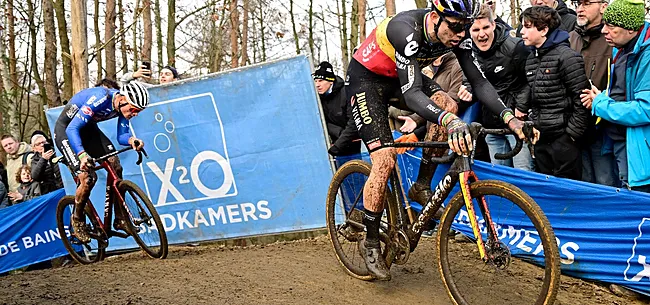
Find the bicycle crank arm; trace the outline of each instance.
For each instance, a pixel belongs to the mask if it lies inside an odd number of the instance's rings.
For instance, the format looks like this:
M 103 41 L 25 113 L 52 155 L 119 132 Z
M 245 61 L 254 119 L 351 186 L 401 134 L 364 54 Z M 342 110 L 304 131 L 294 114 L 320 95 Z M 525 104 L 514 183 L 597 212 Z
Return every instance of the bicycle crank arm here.
M 108 232 L 109 237 L 114 237 L 127 238 L 131 236 L 127 233 L 116 231 L 111 230 L 111 231 Z

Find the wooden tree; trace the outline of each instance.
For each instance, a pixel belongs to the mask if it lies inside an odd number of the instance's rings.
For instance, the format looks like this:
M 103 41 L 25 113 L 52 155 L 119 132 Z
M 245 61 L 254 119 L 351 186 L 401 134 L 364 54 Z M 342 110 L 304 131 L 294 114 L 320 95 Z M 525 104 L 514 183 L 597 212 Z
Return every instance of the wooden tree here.
M 169 65 L 175 66 L 175 55 L 176 47 L 175 43 L 176 13 L 176 9 L 175 0 L 168 0 L 168 6 L 167 29 L 167 59 Z
M 344 69 L 346 72 L 349 64 L 349 55 L 348 42 L 347 38 L 348 36 L 347 29 L 346 6 L 346 1 L 342 0 L 341 11 L 339 12 L 338 0 L 337 0 L 337 16 L 340 26 L 340 30 L 341 48 L 343 60 Z
M 128 67 L 128 63 L 127 50 L 126 39 L 122 38 L 121 40 L 120 38 L 120 50 L 122 61 L 122 65 L 120 69 L 118 70 L 122 71 L 127 69 Z M 118 8 L 119 15 L 118 16 L 120 32 L 126 31 L 125 27 L 124 14 L 124 9 L 122 0 L 118 0 L 117 4 Z
M 352 12 L 350 17 L 351 21 L 350 34 L 350 50 L 354 50 L 358 44 L 359 42 L 359 11 L 358 0 L 353 0 L 352 3 Z
M 31 76 L 36 82 L 39 94 L 39 99 L 42 106 L 47 106 L 48 97 L 47 96 L 44 82 L 40 75 L 37 54 L 37 50 L 39 47 L 37 44 L 37 30 L 36 9 L 34 5 L 34 0 L 26 0 L 27 8 L 27 18 L 29 29 L 30 51 L 30 58 Z M 47 123 L 44 112 L 40 110 L 37 110 L 37 120 L 41 127 L 46 127 Z M 23 132 L 20 134 L 24 134 L 25 127 L 23 124 Z M 29 92 L 28 97 L 29 99 Z
M 161 69 L 163 66 L 163 49 L 164 49 L 162 37 L 162 27 L 160 7 L 160 0 L 154 0 L 154 20 L 156 32 L 157 52 L 157 59 L 158 69 Z
M 293 7 L 294 9 L 294 2 L 293 0 L 289 0 L 290 6 L 290 16 L 292 27 L 293 35 L 296 49 L 296 53 L 299 54 L 301 53 L 300 50 L 299 38 L 298 33 L 296 27 L 295 17 Z
M 152 29 L 151 10 L 151 0 L 143 0 L 143 7 L 142 5 L 143 13 L 143 27 L 144 31 L 143 36 L 144 36 L 143 45 L 141 51 L 141 56 L 143 61 L 151 61 L 153 37 Z
M 100 49 L 102 45 L 99 24 L 99 9 L 100 5 L 99 0 L 94 0 L 94 12 L 93 25 L 95 40 L 95 50 L 97 50 L 96 56 L 97 70 L 97 80 L 103 79 L 103 62 L 102 53 Z M 111 37 L 106 37 L 109 38 Z
M 49 98 L 49 106 L 56 106 L 61 105 L 61 98 L 59 93 L 58 82 L 56 73 L 57 65 L 57 60 L 55 55 L 57 52 L 57 48 L 56 31 L 54 17 L 54 9 L 52 0 L 43 0 L 42 7 L 43 5 L 43 14 L 45 37 L 45 60 L 44 64 L 46 93 Z
M 239 59 L 239 45 L 238 41 L 239 33 L 239 17 L 237 4 L 237 0 L 230 0 L 230 20 L 231 30 L 230 34 L 231 52 L 231 68 L 237 68 Z
M 116 25 L 115 26 L 116 16 L 116 4 L 115 0 L 106 0 L 106 10 L 104 34 L 105 39 L 107 39 L 106 45 L 104 49 L 105 53 L 106 61 L 106 78 L 115 80 L 117 71 L 116 66 L 116 53 L 115 38 L 114 40 Z
M 267 60 L 266 47 L 266 41 L 265 37 L 266 37 L 265 33 L 266 29 L 266 24 L 264 20 L 264 14 L 263 5 L 264 4 L 260 3 L 259 8 L 259 22 L 260 26 L 261 46 L 261 53 L 262 59 L 261 57 L 262 62 Z
M 54 8 L 57 21 L 59 41 L 62 55 L 63 79 L 63 87 L 62 98 L 69 101 L 73 94 L 72 73 L 72 63 L 71 58 L 70 43 L 67 31 L 68 27 L 65 14 L 65 0 L 54 0 Z
M 392 16 L 396 14 L 396 11 L 395 0 L 386 0 L 385 3 L 386 8 L 386 12 L 387 16 Z
M 366 0 L 357 0 L 358 2 L 358 14 L 359 22 L 358 20 L 359 26 L 359 38 L 361 43 L 366 37 Z
M 308 28 L 309 34 L 308 40 L 311 57 L 314 58 L 314 39 L 313 30 L 314 26 L 313 15 L 314 14 L 313 9 L 313 0 L 310 0 L 309 3 L 309 13 L 308 11 L 309 24 Z
M 71 0 L 71 19 L 72 25 L 71 29 L 72 39 L 72 71 L 73 91 L 76 92 L 88 87 L 89 78 L 88 77 L 88 66 L 87 37 L 87 22 L 86 18 L 87 14 L 87 9 L 85 0 Z
M 133 53 L 133 71 L 139 70 L 140 64 L 140 54 L 138 50 L 139 46 L 140 45 L 138 41 L 139 33 L 138 20 L 134 18 L 135 25 L 131 27 L 132 31 L 132 36 L 133 42 L 131 45 L 131 49 Z M 139 15 L 141 7 L 141 0 L 136 0 L 135 9 L 136 15 Z
M 248 57 L 248 50 L 249 20 L 250 0 L 243 0 L 243 14 L 242 25 L 241 58 L 241 62 L 240 66 L 243 66 L 247 65 Z

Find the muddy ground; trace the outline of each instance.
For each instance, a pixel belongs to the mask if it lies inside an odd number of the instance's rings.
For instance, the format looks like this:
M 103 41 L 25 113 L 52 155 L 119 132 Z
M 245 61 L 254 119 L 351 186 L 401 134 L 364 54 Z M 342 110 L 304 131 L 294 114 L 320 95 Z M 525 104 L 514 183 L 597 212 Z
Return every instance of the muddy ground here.
M 361 304 L 424 304 L 451 305 L 434 264 L 433 239 L 424 239 L 407 264 L 402 266 L 395 266 L 391 269 L 393 278 L 390 282 L 365 282 L 351 278 L 339 266 L 326 235 L 315 238 L 290 242 L 280 242 L 264 246 L 235 247 L 212 244 L 195 247 L 170 247 L 170 254 L 166 260 L 155 260 L 147 258 L 139 252 L 110 257 L 101 263 L 83 266 L 77 265 L 45 270 L 32 271 L 0 277 L 0 304 Z M 634 305 L 647 304 L 647 302 L 614 296 L 603 286 L 563 276 L 557 305 L 580 304 L 598 305 L 603 304 Z M 519 283 L 510 283 L 515 290 Z

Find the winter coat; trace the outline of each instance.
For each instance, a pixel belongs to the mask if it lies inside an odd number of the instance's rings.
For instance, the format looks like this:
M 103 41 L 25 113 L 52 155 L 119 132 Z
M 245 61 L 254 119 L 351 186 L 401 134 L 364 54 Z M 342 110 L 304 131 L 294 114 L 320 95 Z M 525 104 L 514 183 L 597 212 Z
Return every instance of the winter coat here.
M 526 100 L 529 98 L 530 90 L 526 76 L 525 64 L 530 53 L 530 49 L 524 45 L 521 39 L 510 36 L 509 31 L 503 24 L 496 23 L 495 36 L 492 46 L 486 51 L 482 51 L 474 45 L 473 50 L 476 57 L 487 80 L 494 86 L 505 105 L 514 110 L 520 100 L 520 104 L 519 109 L 525 113 L 529 110 L 523 107 L 527 105 Z M 482 107 L 482 123 L 487 128 L 505 128 L 507 127 L 499 115 L 494 114 L 486 107 Z M 465 84 L 471 92 L 471 89 L 468 82 L 464 80 Z
M 346 93 L 343 79 L 337 76 L 335 81 L 332 85 L 332 91 L 328 94 L 319 94 L 324 117 L 327 125 L 328 133 L 334 143 L 336 141 L 345 127 L 347 122 L 347 112 Z
M 55 164 L 52 164 L 51 159 L 49 160 L 44 159 L 40 153 L 35 153 L 32 159 L 31 164 L 31 175 L 34 181 L 39 182 L 41 186 L 41 190 L 42 194 L 46 194 L 53 191 L 58 189 L 63 188 L 59 166 Z
M 31 164 L 31 159 L 33 156 L 31 146 L 24 142 L 19 143 L 19 148 L 16 154 L 13 155 L 7 154 L 7 172 L 9 188 L 9 192 L 16 192 L 20 184 L 15 180 L 16 174 L 20 168 L 23 164 L 23 154 L 30 154 L 26 161 L 26 164 Z
M 569 34 L 561 30 L 555 30 L 548 35 L 548 40 L 538 49 L 534 48 L 526 62 L 526 74 L 531 90 L 531 97 L 527 102 L 531 105 L 524 105 L 522 109 L 532 109 L 530 117 L 541 134 L 541 141 L 550 141 L 566 133 L 570 135 L 574 141 L 581 139 L 587 127 L 589 114 L 587 109 L 583 106 L 580 97 L 582 90 L 590 88 L 584 69 L 584 62 L 581 55 L 570 48 L 568 42 Z
M 24 197 L 20 200 L 15 202 L 14 204 L 30 200 L 39 196 L 41 196 L 41 191 L 39 182 L 35 181 L 31 181 L 33 182 L 25 183 L 20 183 L 20 184 L 17 191 Z
M 635 187 L 650 184 L 650 23 L 645 22 L 637 42 L 628 58 L 626 66 L 626 102 L 617 102 L 610 98 L 606 92 L 599 94 L 594 100 L 592 106 L 592 113 L 610 122 L 626 126 L 626 150 L 628 162 L 628 179 L 630 186 Z M 616 50 L 614 50 L 614 65 L 616 60 Z M 615 71 L 612 66 L 611 73 Z

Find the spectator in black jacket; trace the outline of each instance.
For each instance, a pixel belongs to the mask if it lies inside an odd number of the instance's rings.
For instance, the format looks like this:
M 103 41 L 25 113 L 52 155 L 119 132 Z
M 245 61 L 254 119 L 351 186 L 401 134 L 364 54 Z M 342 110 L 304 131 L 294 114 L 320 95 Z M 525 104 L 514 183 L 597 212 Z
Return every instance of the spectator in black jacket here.
M 33 156 L 31 163 L 31 175 L 34 180 L 40 183 L 41 191 L 43 195 L 63 187 L 60 171 L 58 165 L 51 163 L 55 153 L 52 146 L 45 137 L 39 134 L 37 134 L 32 137 L 31 142 L 32 148 L 35 153 Z
M 329 62 L 323 61 L 318 66 L 313 76 L 316 88 L 319 95 L 326 123 L 327 131 L 332 143 L 336 143 L 346 126 L 349 117 L 348 110 L 348 103 L 346 103 L 346 94 L 343 79 L 334 74 L 333 67 Z M 343 142 L 339 141 L 340 146 L 336 147 L 337 151 L 336 155 L 347 155 L 360 152 L 361 141 L 352 142 L 351 140 Z
M 521 39 L 510 36 L 508 28 L 501 24 L 495 22 L 492 11 L 484 4 L 470 29 L 470 34 L 473 41 L 473 50 L 476 58 L 487 80 L 494 86 L 503 102 L 514 111 L 519 100 L 525 105 L 530 93 L 530 88 L 526 79 L 525 64 L 530 51 L 523 43 Z M 516 143 L 515 135 L 487 135 L 485 139 L 488 146 L 490 156 L 492 163 L 513 167 L 529 171 L 534 171 L 534 163 L 526 144 L 521 152 L 512 159 L 504 160 L 495 159 L 494 154 L 499 153 L 506 153 L 512 150 Z M 502 119 L 495 115 L 487 109 L 483 107 L 482 116 L 482 123 L 487 128 L 507 128 Z M 466 80 L 459 91 L 459 97 L 466 102 L 472 102 L 472 96 L 469 84 Z
M 580 180 L 582 172 L 581 153 L 578 143 L 587 129 L 589 113 L 581 101 L 580 94 L 590 87 L 585 74 L 583 57 L 569 47 L 569 35 L 566 31 L 559 29 L 560 17 L 554 9 L 544 6 L 535 6 L 525 10 L 522 16 L 523 28 L 522 32 L 524 44 L 534 47 L 526 62 L 526 73 L 531 89 L 531 98 L 524 103 L 516 105 L 519 110 L 531 109 L 531 118 L 541 133 L 541 138 L 535 146 L 536 165 L 539 172 L 556 176 Z
M 577 15 L 575 11 L 567 7 L 567 5 L 561 0 L 531 0 L 531 5 L 536 6 L 547 6 L 556 10 L 561 18 L 559 29 L 569 32 L 573 31 L 577 24 Z M 522 33 L 521 32 L 523 23 L 521 21 L 521 15 L 520 17 L 520 24 L 517 30 L 517 37 L 521 37 Z

